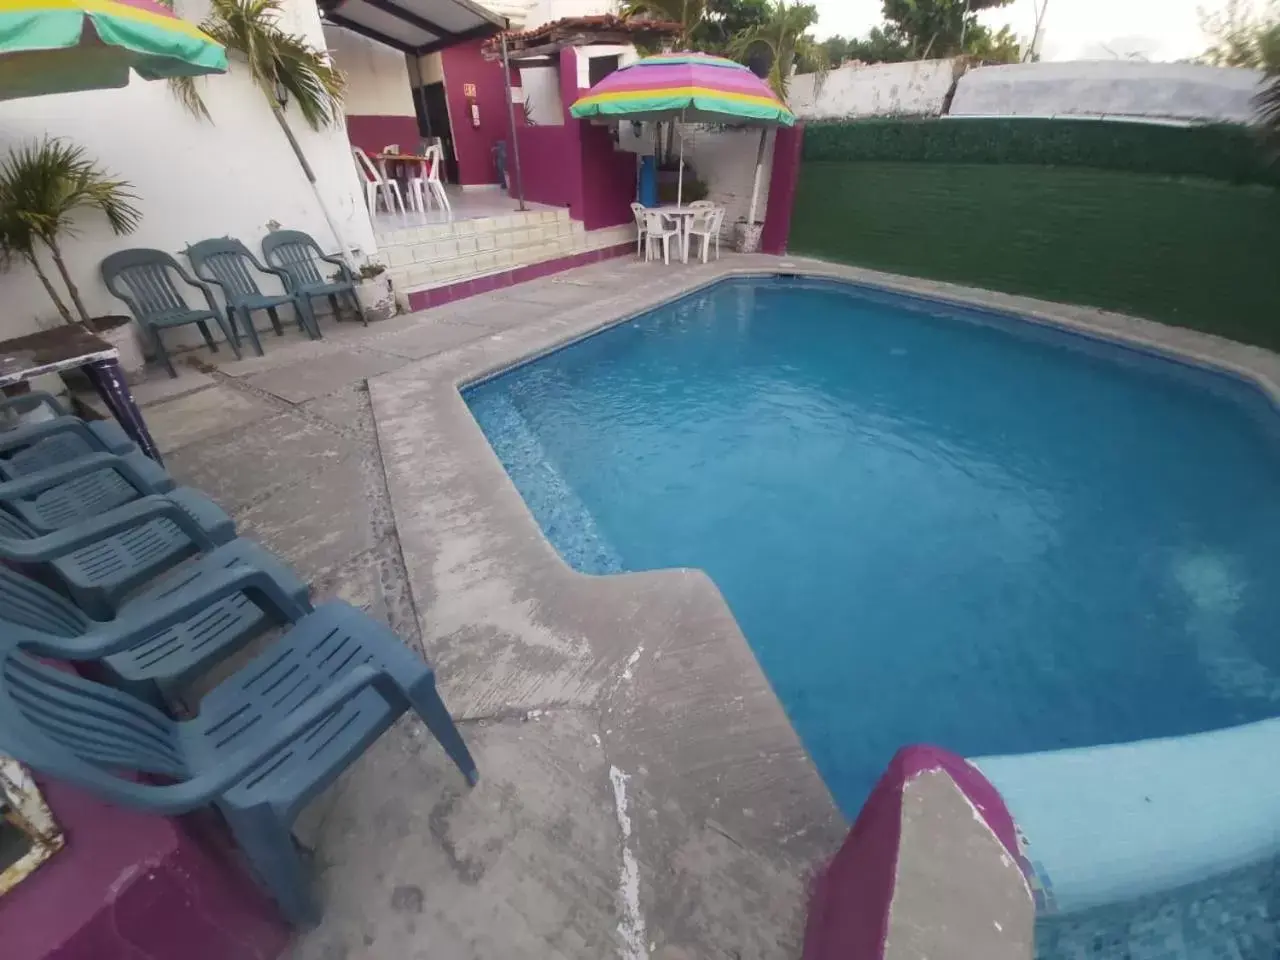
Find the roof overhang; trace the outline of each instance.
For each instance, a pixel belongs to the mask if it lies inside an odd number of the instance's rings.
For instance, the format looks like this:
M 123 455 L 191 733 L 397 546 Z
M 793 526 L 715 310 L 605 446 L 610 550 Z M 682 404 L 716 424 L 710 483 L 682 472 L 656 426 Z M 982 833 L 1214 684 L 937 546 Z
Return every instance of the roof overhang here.
M 491 12 L 471 0 L 333 0 L 325 2 L 319 4 L 325 21 L 412 55 L 424 55 L 470 40 L 488 37 L 505 29 L 507 25 L 505 18 Z
M 680 23 L 652 20 L 641 17 L 620 17 L 610 14 L 563 18 L 525 31 L 506 31 L 509 59 L 513 62 L 530 62 L 558 56 L 564 48 L 597 45 L 632 45 L 642 43 L 655 45 L 670 41 L 682 31 Z M 496 38 L 483 46 L 482 54 L 486 59 L 495 60 L 502 57 L 500 41 Z

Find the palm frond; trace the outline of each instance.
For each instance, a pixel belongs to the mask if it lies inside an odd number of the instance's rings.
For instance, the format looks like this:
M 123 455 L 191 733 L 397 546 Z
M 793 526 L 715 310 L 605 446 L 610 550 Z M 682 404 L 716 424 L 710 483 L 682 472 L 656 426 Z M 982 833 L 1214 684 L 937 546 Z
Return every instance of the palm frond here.
M 345 89 L 345 76 L 332 62 L 327 52 L 314 46 L 300 36 L 290 33 L 281 26 L 281 0 L 213 0 L 209 16 L 201 23 L 201 29 L 221 45 L 244 58 L 254 83 L 274 107 L 280 92 L 284 90 L 313 130 L 343 122 L 342 100 Z M 188 80 L 172 83 L 171 89 L 189 111 L 198 116 L 209 116 L 194 84 Z
M 1280 160 L 1280 69 L 1271 73 L 1263 88 L 1254 98 L 1254 104 L 1257 112 L 1256 121 L 1259 133 L 1276 158 Z
M 168 83 L 170 91 L 184 108 L 197 119 L 212 121 L 209 111 L 200 94 L 194 77 L 179 76 L 168 78 Z
M 115 234 L 131 233 L 141 219 L 141 213 L 133 203 L 138 199 L 130 183 L 111 177 L 78 146 L 62 139 L 47 138 L 39 142 L 23 144 L 11 152 L 0 165 L 0 222 L 17 237 L 17 248 L 31 245 L 36 238 L 47 243 L 61 235 L 74 235 L 76 231 L 75 213 L 83 209 L 95 209 L 103 213 Z

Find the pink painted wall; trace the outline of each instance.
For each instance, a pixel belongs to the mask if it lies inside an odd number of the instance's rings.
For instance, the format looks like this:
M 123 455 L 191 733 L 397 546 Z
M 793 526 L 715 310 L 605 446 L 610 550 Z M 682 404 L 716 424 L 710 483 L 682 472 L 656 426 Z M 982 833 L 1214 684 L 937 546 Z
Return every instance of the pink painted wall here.
M 570 206 L 575 197 L 573 186 L 565 172 L 565 157 L 574 147 L 574 133 L 565 126 L 525 126 L 518 130 L 521 168 L 525 199 L 529 201 L 564 207 Z
M 768 254 L 783 255 L 787 249 L 800 167 L 804 128 L 802 123 L 790 128 L 780 127 L 776 135 L 765 222 L 761 239 L 761 251 Z
M 634 222 L 629 206 L 636 196 L 636 174 L 638 161 L 635 155 L 616 149 L 609 128 L 573 118 L 568 110 L 584 91 L 577 86 L 577 54 L 573 48 L 561 50 L 559 75 L 564 115 L 564 125 L 525 126 L 518 133 L 521 149 L 521 164 L 525 197 L 529 201 L 569 207 L 571 218 L 582 222 L 588 230 Z
M 104 803 L 66 784 L 41 780 L 40 787 L 66 837 L 65 847 L 0 900 L 0 939 L 4 960 L 156 960 L 181 957 L 185 960 L 274 960 L 285 951 L 292 932 L 235 859 L 224 835 L 213 834 L 198 820 L 186 818 L 182 821 L 146 815 Z
M 482 40 L 476 40 L 442 50 L 442 60 L 446 94 L 459 173 L 459 182 L 464 185 L 497 184 L 498 178 L 492 155 L 493 144 L 509 139 L 509 120 L 502 64 L 486 61 L 481 55 Z M 467 99 L 464 95 L 464 85 L 474 83 L 480 115 L 480 127 L 472 127 Z M 516 109 L 517 129 L 526 124 L 522 109 Z M 519 86 L 518 71 L 512 70 L 512 84 Z
M 1015 861 L 1021 862 L 1014 821 L 998 792 L 977 769 L 960 757 L 935 746 L 919 745 L 900 748 L 868 798 L 840 850 L 814 881 L 807 918 L 802 960 L 879 960 L 883 958 L 889 926 L 890 910 L 897 879 L 898 854 L 901 838 L 903 795 L 909 782 L 927 770 L 941 769 L 948 774 Z
M 369 115 L 347 115 L 346 122 L 348 139 L 353 146 L 358 146 L 372 156 L 391 144 L 398 144 L 403 150 L 416 151 L 420 140 L 420 134 L 416 117 L 411 116 Z

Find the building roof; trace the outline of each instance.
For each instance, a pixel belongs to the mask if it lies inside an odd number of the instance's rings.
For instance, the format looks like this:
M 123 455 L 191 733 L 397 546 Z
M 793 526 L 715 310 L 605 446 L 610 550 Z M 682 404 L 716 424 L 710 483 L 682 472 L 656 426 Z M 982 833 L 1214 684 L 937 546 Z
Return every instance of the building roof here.
M 409 54 L 420 55 L 443 49 L 465 41 L 490 36 L 505 29 L 508 24 L 505 18 L 470 0 L 320 0 L 319 5 L 324 20 Z
M 624 18 L 609 14 L 591 16 L 567 17 L 526 30 L 505 32 L 509 53 L 516 59 L 551 55 L 566 47 L 596 44 L 633 44 L 637 42 L 654 42 L 676 36 L 682 31 L 681 25 L 675 22 L 651 20 L 639 17 Z M 484 45 L 484 53 L 493 58 L 500 53 L 499 36 L 495 36 Z

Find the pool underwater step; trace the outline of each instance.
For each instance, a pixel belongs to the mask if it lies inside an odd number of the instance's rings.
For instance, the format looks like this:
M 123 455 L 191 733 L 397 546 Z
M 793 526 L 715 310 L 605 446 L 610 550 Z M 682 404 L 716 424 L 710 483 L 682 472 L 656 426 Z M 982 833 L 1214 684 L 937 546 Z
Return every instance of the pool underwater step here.
M 536 473 L 529 477 L 526 498 L 536 498 L 539 507 L 533 511 L 542 521 L 547 538 L 570 565 L 584 572 L 602 575 L 623 572 L 621 558 L 600 530 L 595 519 L 552 461 L 532 428 L 511 398 L 504 395 L 491 411 L 491 417 L 485 425 L 487 436 L 503 438 L 502 449 L 496 451 L 503 462 L 537 464 Z

